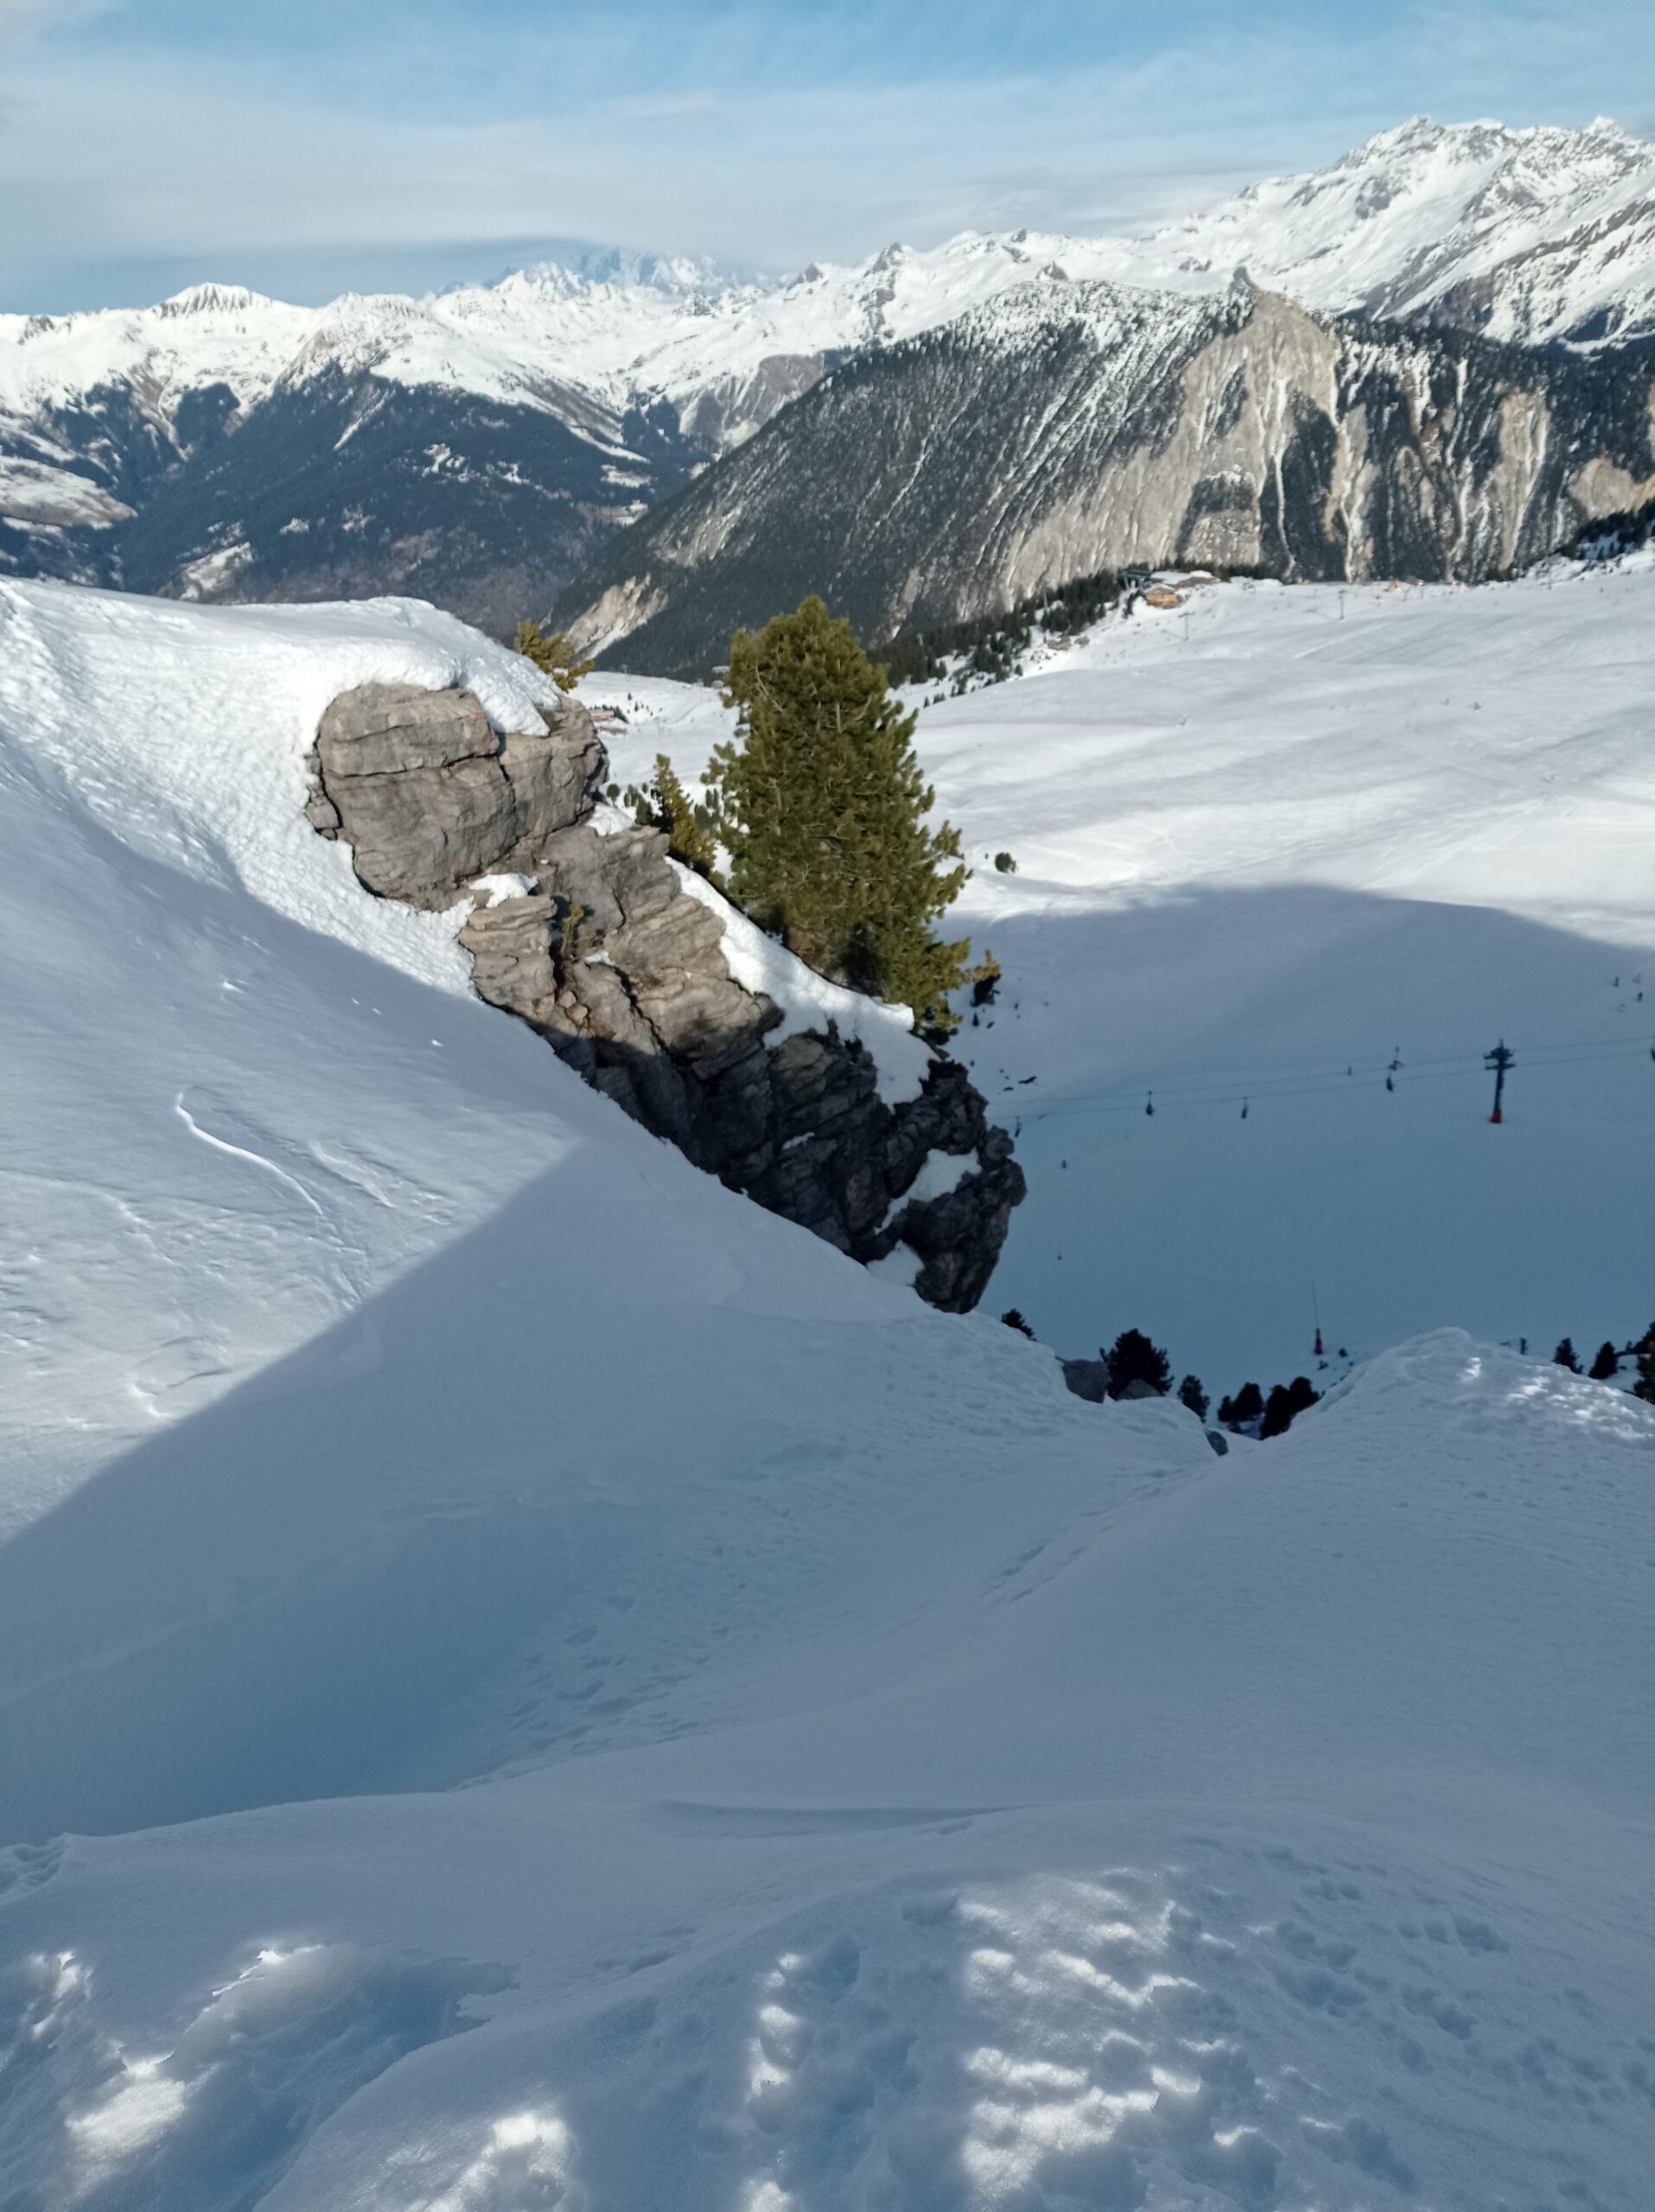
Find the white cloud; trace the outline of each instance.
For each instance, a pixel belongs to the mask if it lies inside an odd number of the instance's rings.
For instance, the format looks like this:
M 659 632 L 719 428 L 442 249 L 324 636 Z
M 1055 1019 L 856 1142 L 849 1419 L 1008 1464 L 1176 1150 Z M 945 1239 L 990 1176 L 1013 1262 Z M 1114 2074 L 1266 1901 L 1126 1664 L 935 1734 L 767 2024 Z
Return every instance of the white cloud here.
M 107 11 L 115 0 L 0 0 L 0 42 L 19 38 L 29 31 L 60 30 L 72 22 Z
M 199 69 L 35 66 L 0 143 L 0 251 L 16 257 L 45 240 L 59 257 L 226 251 L 358 242 L 581 234 L 779 264 L 864 251 L 895 235 L 934 236 L 970 223 L 1129 222 L 1215 193 L 1255 167 L 1257 135 L 1242 124 L 1215 149 L 1209 133 L 1149 127 L 1176 78 L 1187 91 L 1196 65 L 1168 60 L 1125 79 L 906 88 L 804 87 L 780 93 L 715 93 L 660 101 L 633 94 L 529 120 L 449 124 L 388 118 L 251 92 Z M 1321 130 L 1305 149 L 1320 156 L 1343 143 L 1338 126 Z
M 1494 40 L 1480 0 L 1404 0 L 1360 35 L 1332 10 L 1317 30 L 1266 10 L 1236 15 L 1221 35 L 1200 10 L 1169 12 L 1159 47 L 1129 65 L 1091 67 L 1014 43 L 1004 76 L 877 83 L 825 72 L 712 70 L 700 82 L 652 82 L 632 69 L 582 75 L 555 99 L 504 48 L 495 115 L 472 52 L 468 102 L 439 108 L 430 69 L 377 85 L 359 52 L 347 71 L 242 72 L 99 41 L 34 41 L 9 74 L 10 105 L 0 140 L 0 277 L 15 305 L 22 271 L 168 258 L 233 276 L 259 256 L 385 250 L 574 235 L 782 267 L 863 253 L 899 235 L 923 243 L 964 226 L 1135 228 L 1217 197 L 1259 174 L 1325 162 L 1367 134 L 1423 107 L 1448 118 L 1505 107 L 1511 120 L 1585 121 L 1628 74 L 1601 67 L 1601 56 L 1652 52 L 1648 0 L 1601 0 L 1588 46 L 1547 0 L 1512 0 L 1533 40 Z M 0 0 L 0 27 L 41 23 L 43 0 Z M 1544 82 L 1525 77 L 1528 47 L 1547 54 Z

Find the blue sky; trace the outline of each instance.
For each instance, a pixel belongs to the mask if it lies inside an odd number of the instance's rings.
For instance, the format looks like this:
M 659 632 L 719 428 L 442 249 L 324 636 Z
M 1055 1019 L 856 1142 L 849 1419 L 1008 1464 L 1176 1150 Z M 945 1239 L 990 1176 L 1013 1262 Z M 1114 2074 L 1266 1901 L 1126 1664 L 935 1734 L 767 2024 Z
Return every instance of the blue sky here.
M 558 6 L 497 0 L 0 0 L 0 308 L 59 309 L 147 299 L 211 275 L 310 300 L 345 289 L 417 289 L 493 274 L 560 239 L 612 242 L 773 268 L 867 253 L 896 236 L 923 244 L 964 226 L 1132 229 L 1213 199 L 1264 173 L 1317 165 L 1411 113 L 1579 124 L 1600 113 L 1655 131 L 1655 0 L 787 0 Z

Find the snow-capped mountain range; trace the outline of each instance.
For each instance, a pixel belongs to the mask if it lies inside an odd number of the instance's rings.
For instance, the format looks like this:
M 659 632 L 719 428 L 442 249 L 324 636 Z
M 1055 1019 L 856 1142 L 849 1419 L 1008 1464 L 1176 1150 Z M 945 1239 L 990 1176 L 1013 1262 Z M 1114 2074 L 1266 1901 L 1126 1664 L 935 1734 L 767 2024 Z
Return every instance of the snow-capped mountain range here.
M 1587 349 L 1655 338 L 1655 147 L 1604 121 L 1579 131 L 1419 121 L 1377 137 L 1325 172 L 1276 180 L 1143 238 L 965 233 L 927 251 L 894 245 L 857 266 L 813 266 L 781 283 L 740 281 L 704 263 L 618 255 L 521 270 L 497 283 L 422 299 L 348 296 L 320 308 L 296 308 L 233 287 L 203 283 L 153 308 L 62 316 L 0 315 L 0 572 L 54 575 L 201 597 L 295 597 L 393 588 L 427 594 L 491 623 L 545 601 L 608 537 L 756 429 L 846 356 L 948 324 L 1018 285 L 1109 283 L 1185 294 L 1224 291 L 1243 267 L 1255 283 L 1321 310 L 1457 325 L 1507 340 Z

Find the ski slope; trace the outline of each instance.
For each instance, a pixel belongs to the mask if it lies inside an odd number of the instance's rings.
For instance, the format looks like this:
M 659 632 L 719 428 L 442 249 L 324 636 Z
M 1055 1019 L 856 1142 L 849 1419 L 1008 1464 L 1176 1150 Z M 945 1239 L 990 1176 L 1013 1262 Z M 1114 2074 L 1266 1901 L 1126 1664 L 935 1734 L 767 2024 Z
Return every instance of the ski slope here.
M 1655 1308 L 1645 1228 L 1655 1214 L 1655 568 L 1639 559 L 1480 589 L 1285 588 L 1243 582 L 1191 591 L 1182 608 L 1111 618 L 1069 652 L 1047 652 L 1031 675 L 924 709 L 918 749 L 975 871 L 955 914 L 1006 970 L 999 1005 L 957 1041 L 998 1112 L 1013 1118 L 1030 1185 L 990 1295 L 1070 1355 L 1143 1326 L 1218 1394 L 1308 1371 L 1318 1310 L 1328 1351 L 1364 1357 L 1416 1332 L 1450 1325 L 1537 1351 L 1637 1336 Z M 633 775 L 660 748 L 695 775 L 725 720 L 713 694 L 633 677 L 588 685 L 634 705 L 615 760 Z M 1499 1130 L 1482 1055 L 1504 1038 L 1518 1053 Z
M 7 1516 L 0 1528 L 0 2202 L 31 2212 L 1223 2212 L 1640 2209 L 1655 2149 L 1648 1507 L 1655 1414 L 1621 1395 L 1442 1332 L 1376 1358 L 1277 1444 L 1216 1456 L 1176 1405 L 1086 1406 L 1064 1391 L 1049 1354 L 989 1319 L 941 1316 L 699 1174 L 578 1084 L 527 1031 L 456 990 L 442 926 L 374 906 L 330 846 L 292 831 L 318 702 L 377 675 L 471 683 L 502 724 L 535 711 L 524 664 L 426 609 L 195 610 L 35 586 L 0 591 L 0 1010 L 5 1014 Z

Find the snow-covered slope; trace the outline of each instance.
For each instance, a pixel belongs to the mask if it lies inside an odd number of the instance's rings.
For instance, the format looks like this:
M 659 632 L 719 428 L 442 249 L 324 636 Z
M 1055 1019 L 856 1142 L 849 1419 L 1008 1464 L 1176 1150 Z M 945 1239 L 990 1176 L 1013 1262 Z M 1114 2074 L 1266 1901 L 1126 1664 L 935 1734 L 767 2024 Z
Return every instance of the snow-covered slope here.
M 1560 1338 L 1626 1341 L 1655 1312 L 1645 1227 L 1655 1209 L 1655 784 L 1651 722 L 1655 571 L 1641 556 L 1618 569 L 1560 570 L 1509 588 L 1326 589 L 1239 583 L 1192 591 L 1183 608 L 1113 620 L 1030 677 L 926 709 L 919 725 L 920 758 L 977 872 L 957 912 L 1007 970 L 1000 1003 L 960 1044 L 996 1109 L 1012 1116 L 1031 1185 L 990 1296 L 1075 1355 L 1138 1325 L 1220 1393 L 1310 1367 L 1316 1295 L 1329 1345 L 1365 1356 L 1413 1331 L 1449 1321 L 1549 1352 Z M 691 776 L 724 731 L 714 694 L 635 677 L 597 677 L 589 696 L 633 702 L 611 749 L 628 775 L 663 748 Z M 1518 1052 L 1505 1127 L 1491 1130 L 1482 1055 L 1503 1036 Z
M 0 1395 L 0 1527 L 16 1526 L 125 1447 L 201 1406 L 335 1321 L 429 1249 L 485 1217 L 565 1147 L 551 1122 L 517 1123 L 493 1097 L 503 1024 L 474 1002 L 451 923 L 365 895 L 342 849 L 317 838 L 304 819 L 305 753 L 321 711 L 340 689 L 373 679 L 472 683 L 504 726 L 534 727 L 539 673 L 427 607 L 201 612 L 46 585 L 0 585 L 0 779 L 4 795 L 4 1203 L 6 1387 Z M 383 1083 L 386 1114 L 365 1127 L 358 1100 Z
M 522 1027 L 455 993 L 438 927 L 374 906 L 325 843 L 294 842 L 309 726 L 330 691 L 377 675 L 472 683 L 502 721 L 533 712 L 522 664 L 417 608 L 213 613 L 8 588 L 0 707 L 5 1043 L 8 1510 L 0 1545 L 0 2197 L 30 2212 L 894 2212 L 894 2207 L 1217 2212 L 1587 2202 L 1636 2212 L 1655 2146 L 1645 2003 L 1651 1967 L 1646 1515 L 1655 1416 L 1623 1397 L 1446 1334 L 1384 1357 L 1278 1444 L 1217 1458 L 1177 1407 L 1087 1407 L 1064 1393 L 1048 1355 L 991 1321 L 940 1317 L 699 1175 L 583 1088 Z

